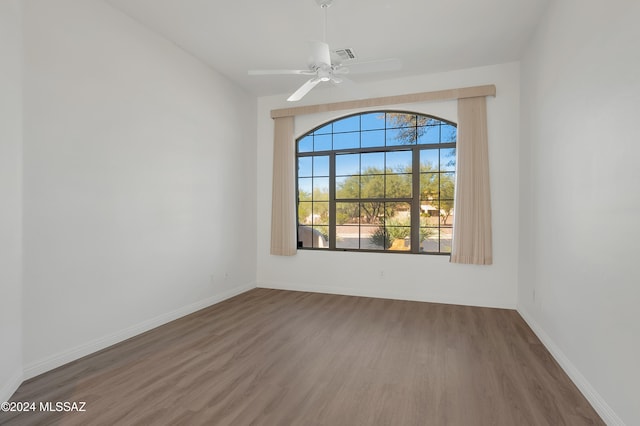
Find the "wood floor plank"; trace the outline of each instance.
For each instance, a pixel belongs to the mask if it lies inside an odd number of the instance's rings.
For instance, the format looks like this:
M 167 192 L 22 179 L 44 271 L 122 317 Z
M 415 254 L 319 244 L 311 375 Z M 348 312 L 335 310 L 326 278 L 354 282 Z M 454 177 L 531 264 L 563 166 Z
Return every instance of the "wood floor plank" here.
M 262 289 L 258 288 L 160 327 L 22 383 L 11 401 L 55 402 L 59 401 L 86 402 L 86 412 L 0 413 L 1 425 L 346 425 L 604 425 L 602 421 L 515 310 L 495 309 Z

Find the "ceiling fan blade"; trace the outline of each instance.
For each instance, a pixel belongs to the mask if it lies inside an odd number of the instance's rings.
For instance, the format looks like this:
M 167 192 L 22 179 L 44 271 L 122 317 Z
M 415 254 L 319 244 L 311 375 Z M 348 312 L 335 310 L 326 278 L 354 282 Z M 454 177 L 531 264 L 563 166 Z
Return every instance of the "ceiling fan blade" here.
M 361 62 L 350 64 L 348 66 L 350 74 L 360 74 L 378 72 L 382 72 L 397 71 L 402 69 L 402 62 L 398 59 L 386 59 L 384 60 L 380 60 Z
M 309 58 L 309 67 L 311 68 L 318 67 L 323 64 L 330 66 L 331 64 L 331 57 L 330 50 L 328 44 L 323 42 L 317 41 L 311 41 L 309 42 L 311 54 Z
M 290 96 L 287 100 L 291 102 L 297 101 L 301 99 L 314 87 L 322 81 L 320 78 L 312 78 L 306 82 Z
M 248 75 L 315 75 L 315 72 L 311 70 L 286 70 L 252 70 L 248 71 Z

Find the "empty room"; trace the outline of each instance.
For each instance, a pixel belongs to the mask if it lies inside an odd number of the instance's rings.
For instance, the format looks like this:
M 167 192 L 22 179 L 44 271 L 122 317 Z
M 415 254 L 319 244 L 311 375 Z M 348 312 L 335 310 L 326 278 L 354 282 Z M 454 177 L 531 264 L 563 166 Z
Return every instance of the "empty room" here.
M 0 425 L 640 425 L 640 273 L 636 257 L 640 239 L 640 150 L 637 125 L 640 108 L 640 3 L 636 0 L 366 0 L 275 0 L 271 1 L 171 0 L 0 0 Z

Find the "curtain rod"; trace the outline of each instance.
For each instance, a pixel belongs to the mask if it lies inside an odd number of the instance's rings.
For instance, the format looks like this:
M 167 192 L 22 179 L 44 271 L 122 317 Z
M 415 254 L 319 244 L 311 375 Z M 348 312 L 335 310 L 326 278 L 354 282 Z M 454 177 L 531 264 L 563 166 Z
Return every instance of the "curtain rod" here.
M 440 101 L 487 96 L 496 96 L 496 89 L 495 85 L 483 85 L 470 87 L 418 93 L 374 98 L 333 103 L 304 106 L 271 110 L 271 118 L 276 118 L 342 110 L 366 108 L 398 104 L 432 101 Z

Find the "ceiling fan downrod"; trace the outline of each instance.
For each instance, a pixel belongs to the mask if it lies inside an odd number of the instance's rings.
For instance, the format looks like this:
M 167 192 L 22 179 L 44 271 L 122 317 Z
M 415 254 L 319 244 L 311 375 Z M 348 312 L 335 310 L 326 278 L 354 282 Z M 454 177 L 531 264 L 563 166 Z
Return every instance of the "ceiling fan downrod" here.
M 333 0 L 316 0 L 316 4 L 321 7 L 324 11 L 324 19 L 323 36 L 323 40 L 326 44 L 327 32 L 327 9 L 333 4 Z

